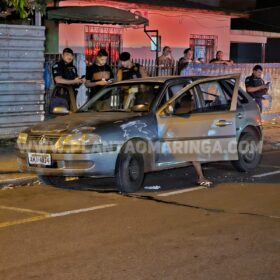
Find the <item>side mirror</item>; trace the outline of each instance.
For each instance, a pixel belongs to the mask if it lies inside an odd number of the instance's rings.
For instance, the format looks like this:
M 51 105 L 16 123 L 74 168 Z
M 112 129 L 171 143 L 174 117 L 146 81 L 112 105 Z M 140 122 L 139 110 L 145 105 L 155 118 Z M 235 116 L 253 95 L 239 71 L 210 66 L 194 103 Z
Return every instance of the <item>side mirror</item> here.
M 69 114 L 69 110 L 67 108 L 63 107 L 54 107 L 52 111 L 53 114 L 59 114 L 57 115 L 62 114 Z

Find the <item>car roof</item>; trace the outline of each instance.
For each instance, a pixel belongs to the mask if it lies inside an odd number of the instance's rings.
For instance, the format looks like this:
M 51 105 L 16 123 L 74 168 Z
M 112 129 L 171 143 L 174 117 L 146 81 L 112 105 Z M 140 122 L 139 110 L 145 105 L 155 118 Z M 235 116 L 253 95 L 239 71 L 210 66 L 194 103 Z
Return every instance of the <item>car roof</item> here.
M 116 84 L 120 84 L 135 83 L 140 82 L 147 83 L 151 82 L 158 83 L 162 83 L 179 80 L 192 80 L 192 81 L 200 79 L 206 78 L 206 76 L 160 76 L 156 77 L 138 78 L 137 79 L 127 80 L 113 83 Z

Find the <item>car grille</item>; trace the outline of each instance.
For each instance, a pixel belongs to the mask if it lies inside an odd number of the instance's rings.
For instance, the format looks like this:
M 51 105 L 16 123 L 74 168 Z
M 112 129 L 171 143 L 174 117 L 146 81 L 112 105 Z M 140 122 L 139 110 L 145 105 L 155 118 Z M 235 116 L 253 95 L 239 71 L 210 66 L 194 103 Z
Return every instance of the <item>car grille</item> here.
M 28 142 L 31 142 L 32 144 L 47 145 L 55 145 L 59 139 L 61 137 L 59 136 L 41 135 L 29 135 L 28 138 Z

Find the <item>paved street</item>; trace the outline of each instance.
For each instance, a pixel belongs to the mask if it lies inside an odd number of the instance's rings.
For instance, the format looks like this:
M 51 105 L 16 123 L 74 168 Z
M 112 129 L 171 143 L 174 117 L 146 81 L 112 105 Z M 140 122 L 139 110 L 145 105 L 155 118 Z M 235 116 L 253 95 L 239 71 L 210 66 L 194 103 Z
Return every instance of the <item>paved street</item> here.
M 1 279 L 129 279 L 242 279 L 279 279 L 280 271 L 279 261 L 280 247 L 280 152 L 265 153 L 261 166 L 250 174 L 241 174 L 234 171 L 228 164 L 218 163 L 204 166 L 206 175 L 216 182 L 216 189 L 196 189 L 193 168 L 186 168 L 150 174 L 146 178 L 143 192 L 126 196 L 119 194 L 113 190 L 114 182 L 110 179 L 99 180 L 93 184 L 87 180 L 67 182 L 63 188 L 57 188 L 36 184 L 28 187 L 0 190 L 0 246 L 1 250 L 0 267 Z

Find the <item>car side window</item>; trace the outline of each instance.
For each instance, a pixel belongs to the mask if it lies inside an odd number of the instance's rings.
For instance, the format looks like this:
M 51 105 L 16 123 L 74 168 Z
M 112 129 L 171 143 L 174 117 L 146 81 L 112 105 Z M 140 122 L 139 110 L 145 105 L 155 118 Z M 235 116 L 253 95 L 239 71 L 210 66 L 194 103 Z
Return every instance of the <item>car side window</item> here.
M 194 94 L 194 92 L 192 89 L 187 91 L 186 92 L 176 99 L 173 105 L 173 114 L 176 115 L 184 115 L 194 113 L 196 110 L 196 102 Z
M 234 85 L 233 81 L 227 80 L 223 81 L 222 80 L 221 84 L 226 93 L 229 97 L 230 99 L 232 98 L 232 94 L 234 89 Z M 242 89 L 239 89 L 238 96 L 238 103 L 243 104 L 248 104 L 249 102 L 244 93 Z
M 183 83 L 181 84 L 177 84 L 169 86 L 165 91 L 161 100 L 158 107 L 159 109 L 162 106 L 168 101 L 182 89 L 186 86 L 185 82 L 183 85 Z
M 198 87 L 201 94 L 202 102 L 202 112 L 222 111 L 226 111 L 230 109 L 231 100 L 230 100 L 229 96 L 226 95 L 223 89 L 220 84 L 216 81 L 210 81 L 212 82 L 207 82 L 199 84 Z

